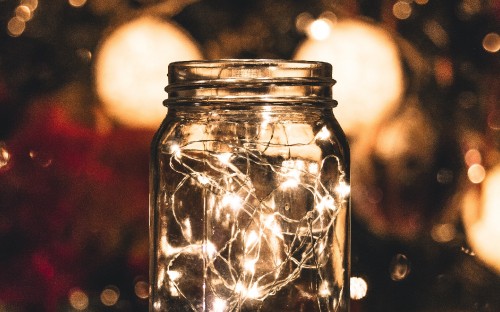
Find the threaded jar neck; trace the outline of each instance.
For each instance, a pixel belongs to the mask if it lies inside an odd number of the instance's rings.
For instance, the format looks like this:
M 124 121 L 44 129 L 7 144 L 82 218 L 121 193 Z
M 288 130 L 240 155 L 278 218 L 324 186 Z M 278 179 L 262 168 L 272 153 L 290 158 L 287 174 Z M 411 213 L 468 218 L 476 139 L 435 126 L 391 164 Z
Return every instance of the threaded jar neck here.
M 174 62 L 170 64 L 168 70 L 169 84 L 165 89 L 169 96 L 164 102 L 165 106 L 195 105 L 197 106 L 219 104 L 224 105 L 233 105 L 237 104 L 248 105 L 270 104 L 283 105 L 301 105 L 331 107 L 335 107 L 337 103 L 332 97 L 332 87 L 336 81 L 332 79 L 332 68 L 330 64 L 323 62 L 276 60 L 272 59 L 260 59 L 252 60 L 231 59 L 227 60 L 193 61 Z

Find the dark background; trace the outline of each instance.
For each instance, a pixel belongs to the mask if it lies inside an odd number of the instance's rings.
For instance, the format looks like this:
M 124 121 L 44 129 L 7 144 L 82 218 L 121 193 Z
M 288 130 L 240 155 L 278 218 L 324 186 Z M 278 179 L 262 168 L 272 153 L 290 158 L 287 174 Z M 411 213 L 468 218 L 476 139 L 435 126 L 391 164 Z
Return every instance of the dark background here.
M 472 164 L 466 157 L 467 150 L 478 151 L 482 157 L 479 163 L 488 172 L 500 163 L 499 40 L 500 1 L 491 0 L 405 1 L 412 8 L 408 18 L 398 19 L 392 11 L 397 1 L 208 0 L 194 1 L 118 0 L 108 1 L 88 0 L 79 8 L 61 0 L 39 1 L 21 34 L 7 28 L 18 7 L 34 1 L 0 0 L 0 311 L 147 311 L 148 243 L 148 173 L 149 145 L 154 129 L 127 126 L 107 115 L 95 90 L 94 59 L 100 43 L 115 27 L 140 15 L 155 15 L 176 23 L 190 34 L 206 58 L 292 58 L 298 46 L 308 35 L 296 25 L 297 16 L 306 12 L 314 19 L 329 11 L 340 19 L 351 18 L 369 20 L 390 31 L 394 38 L 411 46 L 420 58 L 406 57 L 403 61 L 406 89 L 401 108 L 373 130 L 372 137 L 352 136 L 353 172 L 352 276 L 361 278 L 368 284 L 368 291 L 352 301 L 352 311 L 489 311 L 500 311 L 500 273 L 469 245 L 468 232 L 462 217 L 467 194 L 482 194 L 482 183 L 471 183 L 468 171 Z M 396 124 L 405 139 L 424 142 L 424 146 L 410 144 L 411 149 L 381 159 L 372 144 L 383 129 Z M 425 116 L 425 121 L 410 128 L 412 118 L 404 114 L 409 105 Z M 488 33 L 496 33 L 496 53 L 485 50 L 483 40 Z M 426 27 L 430 22 L 439 25 L 441 32 L 433 36 Z M 429 159 L 422 159 L 417 151 L 428 148 L 434 151 Z M 466 208 L 481 216 L 480 199 L 473 197 L 477 208 Z M 409 94 L 418 95 L 419 101 L 410 105 Z M 500 246 L 498 234 L 491 237 Z M 433 139 L 422 137 L 430 131 Z

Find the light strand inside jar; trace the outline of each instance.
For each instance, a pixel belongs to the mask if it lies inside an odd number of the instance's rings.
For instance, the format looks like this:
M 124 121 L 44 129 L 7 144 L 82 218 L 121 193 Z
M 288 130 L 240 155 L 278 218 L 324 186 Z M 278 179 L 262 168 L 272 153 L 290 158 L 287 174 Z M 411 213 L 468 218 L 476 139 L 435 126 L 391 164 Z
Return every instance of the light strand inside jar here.
M 235 145 L 217 140 L 208 139 L 190 142 L 181 146 L 172 141 L 165 148 L 166 161 L 170 170 L 181 177 L 172 192 L 165 194 L 164 201 L 169 201 L 172 217 L 186 244 L 182 246 L 173 246 L 164 234 L 161 238 L 160 252 L 166 261 L 161 273 L 167 280 L 159 277 L 157 288 L 168 286 L 171 296 L 186 298 L 192 309 L 197 310 L 193 299 L 182 283 L 183 275 L 191 273 L 178 270 L 183 267 L 178 264 L 180 258 L 199 257 L 204 259 L 204 278 L 208 280 L 205 290 L 213 296 L 210 301 L 203 304 L 212 311 L 236 311 L 246 302 L 250 300 L 262 302 L 299 277 L 306 270 L 317 270 L 320 275 L 316 286 L 318 297 L 329 297 L 334 291 L 329 278 L 321 276 L 321 267 L 331 260 L 326 248 L 333 248 L 342 251 L 344 246 L 330 246 L 339 243 L 334 227 L 337 215 L 346 204 L 350 189 L 337 156 L 329 155 L 317 160 L 306 160 L 293 157 L 275 159 L 266 154 L 265 144 L 248 146 Z M 208 223 L 201 240 L 194 238 L 192 225 L 189 216 L 181 216 L 177 193 L 187 187 L 202 190 L 204 215 Z M 312 208 L 303 213 L 294 213 L 297 202 L 293 199 L 299 191 L 313 202 L 300 202 Z M 326 163 L 335 165 L 338 175 L 334 181 L 321 176 Z M 312 140 L 329 140 L 328 130 L 324 126 Z M 305 148 L 313 142 L 302 144 L 293 144 L 293 147 Z M 259 187 L 259 183 L 271 183 L 273 186 Z M 283 144 L 279 148 L 292 148 L 292 145 Z M 261 180 L 266 176 L 273 176 L 272 180 Z M 222 152 L 215 145 L 224 147 Z

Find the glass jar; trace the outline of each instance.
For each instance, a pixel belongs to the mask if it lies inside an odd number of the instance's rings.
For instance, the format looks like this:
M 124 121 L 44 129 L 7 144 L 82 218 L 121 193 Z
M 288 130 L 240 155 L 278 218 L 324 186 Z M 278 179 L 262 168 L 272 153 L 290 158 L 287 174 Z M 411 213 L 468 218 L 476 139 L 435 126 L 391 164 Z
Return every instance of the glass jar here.
M 347 311 L 349 294 L 349 224 L 350 208 L 349 153 L 346 139 L 332 112 L 336 104 L 331 95 L 331 65 L 319 62 L 272 60 L 181 61 L 169 65 L 168 99 L 164 102 L 169 111 L 152 143 L 150 190 L 150 280 L 151 284 L 150 311 Z

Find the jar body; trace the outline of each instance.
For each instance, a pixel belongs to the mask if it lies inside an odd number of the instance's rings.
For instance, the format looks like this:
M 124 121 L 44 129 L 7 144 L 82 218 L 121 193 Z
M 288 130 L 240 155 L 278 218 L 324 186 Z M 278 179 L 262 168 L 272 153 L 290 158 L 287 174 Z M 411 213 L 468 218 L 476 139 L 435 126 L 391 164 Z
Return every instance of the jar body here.
M 199 106 L 193 105 L 170 107 L 166 118 L 152 143 L 150 211 L 151 267 L 151 286 L 150 311 L 347 311 L 349 288 L 349 155 L 345 138 L 329 107 L 265 103 L 219 103 Z

